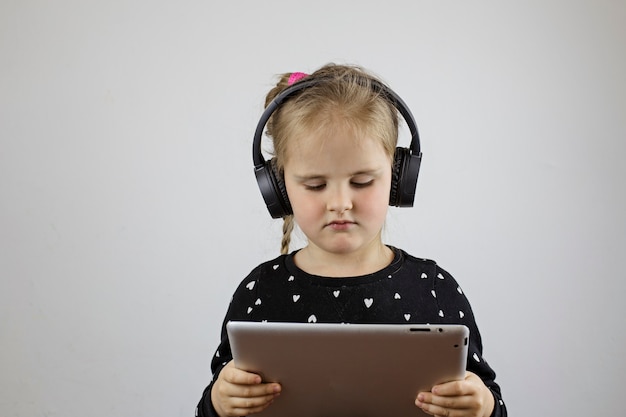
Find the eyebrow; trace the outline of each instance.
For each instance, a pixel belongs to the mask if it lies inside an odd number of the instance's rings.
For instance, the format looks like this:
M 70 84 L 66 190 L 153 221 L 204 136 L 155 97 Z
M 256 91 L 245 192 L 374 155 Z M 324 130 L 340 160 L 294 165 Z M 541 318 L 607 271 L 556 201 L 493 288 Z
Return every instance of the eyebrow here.
M 372 169 L 362 170 L 349 174 L 350 178 L 351 177 L 362 175 L 366 175 L 377 176 L 384 170 L 381 168 Z M 312 174 L 308 175 L 294 175 L 295 178 L 300 181 L 315 180 L 325 179 L 327 176 L 316 174 Z

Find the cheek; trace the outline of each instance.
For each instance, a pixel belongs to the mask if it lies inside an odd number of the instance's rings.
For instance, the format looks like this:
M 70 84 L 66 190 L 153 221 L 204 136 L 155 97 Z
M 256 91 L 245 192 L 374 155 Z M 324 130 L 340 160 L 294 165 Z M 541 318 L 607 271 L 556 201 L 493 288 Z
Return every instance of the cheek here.
M 317 224 L 325 215 L 325 207 L 314 200 L 308 199 L 305 197 L 299 198 L 296 196 L 294 202 L 290 199 L 293 211 L 294 220 L 305 233 L 310 232 L 310 228 Z
M 382 202 L 388 205 L 391 189 L 391 178 L 386 178 L 379 182 L 379 185 L 372 190 L 373 197 Z
M 390 187 L 378 187 L 367 191 L 367 193 L 363 194 L 360 206 L 360 210 L 369 213 L 374 216 L 385 216 L 388 210 Z
M 309 216 L 319 210 L 319 202 L 315 199 L 315 195 L 309 192 L 304 191 L 299 187 L 295 186 L 291 187 L 287 182 L 286 187 L 289 200 L 296 216 Z

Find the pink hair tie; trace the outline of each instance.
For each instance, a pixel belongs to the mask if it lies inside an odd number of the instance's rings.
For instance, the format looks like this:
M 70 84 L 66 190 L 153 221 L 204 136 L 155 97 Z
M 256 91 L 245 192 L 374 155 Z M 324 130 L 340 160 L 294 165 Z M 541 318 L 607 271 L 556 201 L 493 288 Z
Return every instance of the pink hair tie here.
M 288 85 L 291 85 L 300 80 L 308 76 L 309 74 L 304 73 L 300 72 L 292 72 L 288 80 Z

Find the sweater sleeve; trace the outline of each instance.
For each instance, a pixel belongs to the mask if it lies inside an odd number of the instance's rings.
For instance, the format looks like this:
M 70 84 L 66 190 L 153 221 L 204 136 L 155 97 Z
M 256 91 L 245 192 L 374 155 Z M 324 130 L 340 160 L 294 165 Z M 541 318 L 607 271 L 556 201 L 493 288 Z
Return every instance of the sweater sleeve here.
M 211 361 L 211 369 L 213 377 L 210 383 L 205 389 L 196 410 L 196 417 L 219 417 L 211 401 L 211 391 L 216 380 L 219 374 L 226 364 L 232 360 L 232 354 L 226 328 L 228 321 L 246 320 L 253 307 L 257 298 L 258 280 L 260 276 L 261 267 L 257 267 L 244 279 L 236 290 L 232 298 L 221 328 L 221 341 L 217 348 Z
M 441 315 L 444 322 L 453 324 L 458 323 L 466 325 L 469 329 L 470 333 L 467 362 L 467 370 L 477 375 L 494 396 L 494 409 L 490 417 L 507 417 L 506 405 L 503 401 L 500 387 L 496 381 L 496 374 L 484 357 L 482 339 L 470 303 L 462 289 L 455 279 L 446 271 L 437 266 L 437 277 L 434 282 Z

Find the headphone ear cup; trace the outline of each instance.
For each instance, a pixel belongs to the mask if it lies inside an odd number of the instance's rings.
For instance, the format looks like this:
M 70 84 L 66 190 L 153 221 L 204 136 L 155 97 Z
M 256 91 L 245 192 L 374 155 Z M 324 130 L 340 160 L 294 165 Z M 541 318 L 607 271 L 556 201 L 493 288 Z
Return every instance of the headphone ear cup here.
M 270 159 L 270 163 L 272 170 L 272 176 L 274 180 L 275 186 L 278 191 L 279 198 L 281 203 L 283 207 L 283 215 L 289 215 L 293 214 L 292 208 L 289 199 L 283 177 L 283 175 L 278 168 L 274 158 Z
M 255 168 L 255 174 L 257 181 L 260 190 L 269 212 L 273 218 L 280 218 L 292 214 L 292 209 L 287 194 L 285 185 L 281 175 L 277 167 L 274 159 L 269 160 L 261 166 Z
M 416 155 L 411 153 L 410 149 L 397 147 L 394 156 L 394 161 L 392 169 L 392 177 L 389 203 L 391 206 L 404 207 L 412 207 L 414 202 L 415 193 L 421 160 L 421 154 Z

